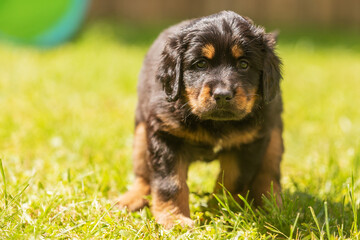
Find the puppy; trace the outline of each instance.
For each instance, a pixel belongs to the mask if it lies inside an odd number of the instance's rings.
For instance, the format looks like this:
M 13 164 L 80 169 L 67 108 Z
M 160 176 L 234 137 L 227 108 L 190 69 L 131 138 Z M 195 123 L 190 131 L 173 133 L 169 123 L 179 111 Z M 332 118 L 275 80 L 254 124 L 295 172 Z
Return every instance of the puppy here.
M 255 26 L 252 21 L 230 11 L 224 11 L 210 16 L 182 22 L 163 31 L 153 44 L 145 58 L 138 85 L 138 103 L 136 111 L 135 134 L 133 155 L 135 178 L 132 188 L 119 199 L 119 205 L 133 211 L 142 208 L 149 203 L 144 196 L 151 194 L 152 198 L 151 209 L 156 221 L 168 228 L 178 223 L 191 226 L 194 222 L 190 219 L 189 202 L 189 190 L 186 183 L 189 164 L 196 160 L 210 161 L 216 159 L 220 161 L 221 170 L 218 177 L 215 192 L 221 189 L 219 182 L 239 201 L 238 194 L 244 195 L 248 193 L 256 205 L 261 205 L 263 195 L 268 195 L 272 188 L 279 204 L 281 204 L 280 191 L 280 163 L 283 151 L 282 131 L 283 127 L 281 116 L 282 106 L 279 83 L 281 78 L 280 67 L 281 63 L 274 51 L 275 43 L 275 36 L 264 32 L 263 28 Z

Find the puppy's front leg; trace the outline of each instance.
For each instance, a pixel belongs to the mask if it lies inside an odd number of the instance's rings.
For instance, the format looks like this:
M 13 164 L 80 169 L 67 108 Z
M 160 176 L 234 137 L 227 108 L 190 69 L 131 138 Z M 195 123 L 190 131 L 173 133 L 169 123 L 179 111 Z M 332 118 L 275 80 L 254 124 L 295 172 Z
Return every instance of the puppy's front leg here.
M 280 164 L 282 156 L 284 149 L 282 135 L 282 128 L 274 128 L 271 132 L 270 136 L 270 140 L 268 144 L 259 170 L 255 176 L 250 187 L 253 196 L 256 204 L 260 205 L 262 202 L 262 195 L 269 197 L 271 190 L 271 186 L 276 199 L 277 205 L 280 206 L 282 205 L 282 201 L 280 193 L 281 189 L 280 180 Z
M 150 150 L 150 160 L 153 171 L 151 186 L 152 204 L 151 209 L 157 222 L 161 224 L 166 228 L 170 228 L 177 224 L 184 226 L 193 226 L 194 222 L 190 219 L 189 200 L 189 190 L 186 181 L 189 162 L 181 156 L 179 149 L 179 143 L 173 139 L 168 139 L 163 136 L 158 135 L 154 135 L 151 137 Z
M 218 182 L 223 184 L 228 191 L 233 195 L 235 199 L 241 203 L 240 199 L 236 196 L 239 194 L 245 197 L 248 191 L 256 206 L 261 206 L 263 203 L 262 199 L 263 195 L 269 198 L 271 191 L 271 185 L 273 188 L 273 192 L 276 197 L 277 203 L 281 207 L 281 201 L 280 192 L 281 188 L 280 183 L 280 163 L 283 151 L 283 144 L 280 128 L 274 128 L 269 135 L 248 144 L 244 145 L 240 148 L 222 152 L 219 157 L 220 161 L 221 171 L 218 180 Z M 221 188 L 218 183 L 215 188 L 215 192 L 220 192 Z

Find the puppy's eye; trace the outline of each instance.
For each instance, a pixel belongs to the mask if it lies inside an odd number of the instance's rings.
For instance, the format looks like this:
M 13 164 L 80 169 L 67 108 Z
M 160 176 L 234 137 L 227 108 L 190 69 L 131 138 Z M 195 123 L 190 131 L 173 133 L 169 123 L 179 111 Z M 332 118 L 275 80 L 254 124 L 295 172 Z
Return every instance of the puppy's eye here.
M 248 62 L 244 60 L 240 60 L 238 63 L 238 67 L 243 70 L 244 70 L 248 69 L 249 65 L 249 63 Z
M 196 62 L 196 67 L 199 69 L 203 69 L 207 68 L 208 64 L 207 61 L 203 60 L 199 60 L 201 61 Z

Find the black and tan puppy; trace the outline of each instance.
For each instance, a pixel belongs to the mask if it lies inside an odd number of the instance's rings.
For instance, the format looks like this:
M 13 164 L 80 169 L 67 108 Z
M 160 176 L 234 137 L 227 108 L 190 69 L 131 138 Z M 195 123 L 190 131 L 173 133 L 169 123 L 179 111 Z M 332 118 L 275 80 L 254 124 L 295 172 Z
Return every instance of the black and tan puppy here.
M 255 26 L 250 20 L 230 11 L 224 11 L 210 16 L 183 22 L 162 32 L 150 49 L 145 59 L 140 75 L 138 90 L 139 99 L 136 111 L 136 125 L 133 157 L 134 161 L 135 181 L 133 187 L 119 199 L 119 205 L 135 211 L 148 204 L 145 196 L 151 194 L 152 198 L 151 208 L 157 222 L 169 228 L 177 223 L 184 225 L 192 225 L 189 208 L 189 190 L 186 183 L 189 164 L 196 160 L 220 160 L 221 170 L 217 181 L 222 183 L 234 196 L 250 194 L 256 205 L 261 205 L 262 195 L 268 195 L 272 185 L 280 205 L 280 163 L 283 151 L 281 111 L 282 105 L 279 84 L 281 78 L 280 61 L 274 52 L 275 39 L 273 35 L 265 33 L 263 28 Z M 216 190 L 221 187 L 217 184 Z

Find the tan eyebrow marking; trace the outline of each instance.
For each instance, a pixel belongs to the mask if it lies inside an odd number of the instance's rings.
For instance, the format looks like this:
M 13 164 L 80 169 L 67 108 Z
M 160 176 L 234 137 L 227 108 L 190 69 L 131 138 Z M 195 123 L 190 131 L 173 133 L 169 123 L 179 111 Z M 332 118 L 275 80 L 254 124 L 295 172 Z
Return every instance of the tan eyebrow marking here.
M 202 49 L 202 55 L 207 58 L 210 59 L 212 59 L 214 57 L 215 53 L 215 49 L 213 45 L 211 44 L 206 44 Z
M 234 58 L 238 58 L 242 56 L 243 56 L 244 52 L 242 48 L 241 49 L 238 45 L 234 45 L 231 50 L 232 52 L 232 54 Z

